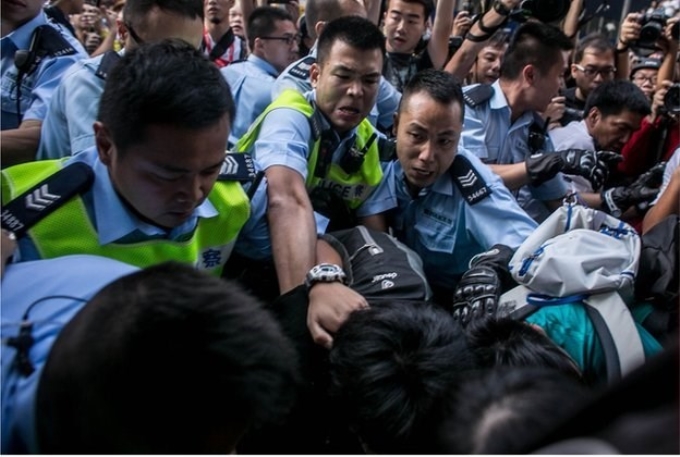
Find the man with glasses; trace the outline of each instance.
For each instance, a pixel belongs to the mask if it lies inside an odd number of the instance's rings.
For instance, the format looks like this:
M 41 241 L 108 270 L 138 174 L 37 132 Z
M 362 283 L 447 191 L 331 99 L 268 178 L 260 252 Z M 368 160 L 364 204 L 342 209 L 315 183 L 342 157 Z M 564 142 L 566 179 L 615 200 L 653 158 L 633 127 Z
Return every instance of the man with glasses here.
M 570 69 L 571 75 L 575 83 L 574 87 L 564 90 L 562 94 L 565 98 L 565 106 L 573 111 L 564 115 L 560 121 L 563 126 L 574 120 L 580 120 L 576 112 L 583 113 L 586 100 L 590 92 L 604 82 L 613 80 L 616 72 L 614 47 L 603 34 L 590 34 L 582 39 L 575 50 L 572 64 Z
M 36 159 L 54 159 L 76 154 L 95 145 L 93 124 L 96 119 L 100 97 L 103 91 L 107 75 L 123 54 L 145 43 L 157 42 L 166 38 L 180 38 L 198 48 L 201 42 L 203 30 L 203 0 L 127 0 L 123 10 L 123 21 L 118 31 L 125 44 L 123 50 L 119 53 L 111 51 L 99 56 L 81 61 L 70 69 L 57 89 L 48 110 L 48 114 L 42 126 L 40 144 Z
M 237 107 L 237 112 L 229 139 L 229 146 L 233 146 L 253 122 L 271 102 L 271 90 L 277 76 L 290 64 L 297 59 L 298 43 L 297 29 L 292 16 L 282 9 L 273 7 L 260 7 L 253 11 L 248 20 L 247 26 L 249 47 L 252 51 L 246 60 L 228 66 L 221 69 L 222 74 L 229 84 Z

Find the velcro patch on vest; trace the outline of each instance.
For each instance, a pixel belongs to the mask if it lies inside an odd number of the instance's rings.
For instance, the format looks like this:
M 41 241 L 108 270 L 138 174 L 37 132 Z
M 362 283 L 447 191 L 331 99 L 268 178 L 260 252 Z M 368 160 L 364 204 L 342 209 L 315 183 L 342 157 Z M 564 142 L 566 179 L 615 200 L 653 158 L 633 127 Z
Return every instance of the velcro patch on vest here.
M 475 204 L 490 196 L 492 191 L 487 185 L 477 170 L 475 169 L 467 158 L 457 154 L 451 166 L 450 172 L 454 182 L 470 206 Z
M 81 162 L 75 162 L 65 167 L 12 200 L 2 208 L 1 219 L 2 228 L 13 232 L 18 238 L 24 235 L 30 228 L 60 207 L 74 196 L 89 189 L 94 181 L 94 173 L 89 166 Z
M 96 76 L 106 81 L 108 75 L 114 67 L 122 58 L 117 52 L 113 51 L 107 51 L 104 55 L 95 73 Z
M 256 176 L 256 171 L 254 162 L 252 158 L 249 154 L 241 153 L 226 153 L 220 172 L 218 176 L 218 180 L 223 181 L 234 181 L 245 182 L 254 180 Z
M 309 78 L 311 65 L 316 62 L 316 58 L 312 56 L 307 56 L 299 62 L 289 70 L 289 74 L 299 79 L 307 80 Z
M 489 100 L 494 94 L 494 90 L 492 86 L 488 84 L 480 84 L 464 92 L 463 95 L 464 100 L 467 105 L 473 108 Z

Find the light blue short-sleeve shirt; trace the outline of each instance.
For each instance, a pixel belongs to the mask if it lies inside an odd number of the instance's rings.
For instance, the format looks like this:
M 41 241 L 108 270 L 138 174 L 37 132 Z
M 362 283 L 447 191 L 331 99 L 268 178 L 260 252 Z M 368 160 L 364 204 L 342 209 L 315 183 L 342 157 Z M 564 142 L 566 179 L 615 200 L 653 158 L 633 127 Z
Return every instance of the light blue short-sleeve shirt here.
M 464 126 L 460 142 L 461 147 L 474 154 L 486 164 L 510 164 L 524 162 L 526 157 L 530 152 L 527 142 L 529 135 L 529 128 L 536 119 L 536 115 L 532 112 L 525 112 L 515 122 L 511 122 L 511 109 L 498 81 L 492 85 L 494 92 L 492 96 L 488 101 L 474 107 L 465 106 Z M 548 216 L 550 212 L 541 201 L 560 199 L 567 195 L 567 187 L 562 177 L 559 175 L 539 186 L 524 186 L 513 193 L 519 203 L 535 220 L 542 221 Z M 545 138 L 544 151 L 553 151 L 554 149 L 549 138 Z M 476 86 L 467 86 L 463 91 L 467 91 Z
M 21 85 L 20 107 L 22 120 L 31 120 L 44 121 L 53 94 L 67 69 L 80 60 L 87 57 L 85 50 L 79 42 L 71 35 L 69 31 L 56 24 L 49 22 L 41 10 L 38 15 L 25 24 L 0 39 L 0 74 L 1 126 L 2 130 L 18 128 L 20 123 L 17 111 L 17 81 L 18 71 L 14 64 L 15 53 L 19 50 L 26 50 L 30 48 L 34 30 L 38 27 L 45 25 L 52 27 L 76 50 L 75 54 L 59 56 L 47 56 L 42 59 L 35 70 L 23 78 Z
M 73 155 L 95 146 L 95 139 L 93 125 L 97 118 L 99 102 L 104 90 L 105 79 L 96 75 L 104 54 L 93 58 L 82 60 L 70 68 L 59 85 L 56 89 L 48 110 L 48 115 L 41 128 L 41 138 L 37 156 L 38 160 L 55 159 Z
M 236 108 L 236 114 L 229 137 L 229 144 L 234 145 L 247 130 L 253 122 L 265 109 L 272 102 L 271 92 L 278 73 L 272 65 L 254 54 L 250 54 L 247 60 L 223 67 L 220 71 L 230 87 Z
M 2 368 L 1 392 L 2 422 L 1 450 L 3 454 L 38 453 L 36 426 L 35 403 L 39 380 L 51 348 L 62 329 L 81 308 L 105 285 L 125 275 L 135 272 L 139 268 L 111 259 L 87 255 L 74 255 L 52 259 L 18 263 L 8 265 L 2 280 L 1 308 Z M 31 332 L 34 341 L 28 353 L 30 361 L 35 371 L 26 377 L 15 366 L 16 349 L 6 344 L 7 339 L 18 335 L 24 316 L 33 324 Z M 65 295 L 69 298 L 57 298 Z
M 407 187 L 403 169 L 398 161 L 392 162 L 385 170 L 385 186 L 375 193 L 375 198 L 382 198 L 390 193 L 397 209 L 392 213 L 390 222 L 398 239 L 418 253 L 423 260 L 426 275 L 431 284 L 442 287 L 453 288 L 461 275 L 469 269 L 469 261 L 474 255 L 487 250 L 497 243 L 516 249 L 538 225 L 520 207 L 498 176 L 494 174 L 472 154 L 459 148 L 458 154 L 467 158 L 491 191 L 489 196 L 471 205 L 466 201 L 449 173 L 443 173 L 431 187 L 424 189 L 414 198 Z

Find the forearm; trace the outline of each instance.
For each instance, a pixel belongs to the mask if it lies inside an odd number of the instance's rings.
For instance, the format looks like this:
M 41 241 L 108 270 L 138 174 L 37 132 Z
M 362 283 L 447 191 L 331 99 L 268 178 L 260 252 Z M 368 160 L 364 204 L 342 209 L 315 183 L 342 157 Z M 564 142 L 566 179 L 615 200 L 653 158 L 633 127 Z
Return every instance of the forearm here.
M 601 195 L 599 193 L 589 192 L 578 193 L 579 198 L 589 207 L 596 209 L 601 209 L 602 201 Z
M 0 132 L 0 146 L 2 165 L 3 168 L 17 164 L 35 160 L 40 138 L 41 122 L 36 120 L 27 120 L 22 123 L 19 128 L 7 130 Z
M 306 274 L 315 264 L 316 228 L 311 207 L 303 205 L 292 199 L 277 199 L 269 202 L 268 213 L 272 243 L 273 256 L 281 293 L 285 293 L 303 283 Z
M 437 5 L 434 23 L 432 29 L 432 35 L 428 44 L 428 52 L 434 69 L 442 69 L 448 56 L 448 47 L 449 37 L 452 26 L 453 20 L 454 0 L 438 0 Z
M 579 17 L 583 8 L 584 0 L 572 0 L 568 11 L 563 24 L 563 30 L 566 36 L 570 38 L 575 46 L 577 39 L 578 31 L 578 27 Z
M 114 49 L 114 43 L 117 35 L 115 29 L 112 28 L 107 35 L 100 45 L 89 57 L 94 57 L 105 53 Z
M 366 0 L 364 3 L 366 8 L 367 14 L 367 18 L 376 25 L 380 25 L 380 18 L 381 0 Z
M 522 163 L 510 164 L 495 164 L 489 165 L 492 171 L 502 179 L 506 187 L 511 190 L 516 190 L 529 183 L 529 179 L 525 163 L 521 162 Z
M 643 234 L 647 232 L 653 227 L 671 214 L 680 214 L 680 171 L 676 171 L 673 177 L 655 205 L 650 208 L 644 218 L 642 228 Z

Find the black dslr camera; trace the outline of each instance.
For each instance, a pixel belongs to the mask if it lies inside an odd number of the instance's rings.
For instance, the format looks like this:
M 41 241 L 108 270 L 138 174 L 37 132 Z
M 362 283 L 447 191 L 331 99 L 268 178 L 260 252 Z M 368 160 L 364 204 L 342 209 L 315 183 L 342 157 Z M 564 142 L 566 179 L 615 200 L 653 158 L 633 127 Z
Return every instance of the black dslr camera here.
M 570 5 L 570 0 L 522 0 L 519 5 L 519 13 L 526 19 L 530 17 L 534 17 L 542 22 L 547 23 L 559 21 L 565 17 L 568 12 Z M 516 15 L 512 15 L 516 18 Z
M 664 98 L 664 107 L 666 112 L 670 114 L 676 115 L 680 114 L 680 83 L 674 83 L 669 89 Z
M 641 21 L 641 26 L 639 38 L 631 46 L 635 48 L 655 49 L 655 44 L 657 41 L 663 34 L 667 19 L 664 9 L 657 9 L 644 15 Z

